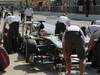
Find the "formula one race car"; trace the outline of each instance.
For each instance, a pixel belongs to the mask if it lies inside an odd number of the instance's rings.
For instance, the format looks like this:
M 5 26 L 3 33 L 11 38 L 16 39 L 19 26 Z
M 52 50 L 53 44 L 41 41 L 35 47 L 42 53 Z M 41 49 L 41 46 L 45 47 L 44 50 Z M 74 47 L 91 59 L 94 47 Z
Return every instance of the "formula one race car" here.
M 57 63 L 58 59 L 60 60 L 61 58 L 60 59 L 60 55 L 62 52 L 62 46 L 61 41 L 58 37 L 53 35 L 49 35 L 41 37 L 37 37 L 30 35 L 31 36 L 26 36 L 23 40 L 22 47 L 20 52 L 24 54 L 25 56 L 26 63 L 27 62 L 33 62 L 37 63 L 35 62 L 48 63 Z
M 28 35 L 24 35 L 26 36 L 22 37 L 22 41 L 23 40 L 21 45 L 20 50 L 19 52 L 23 54 L 25 58 L 26 63 L 27 62 L 36 63 L 42 63 L 46 64 L 49 63 L 54 64 L 55 68 L 57 65 L 58 64 L 63 62 L 62 51 L 62 45 L 61 41 L 58 36 L 57 36 L 50 34 L 43 30 L 40 30 L 39 33 L 35 31 L 36 32 L 32 32 Z

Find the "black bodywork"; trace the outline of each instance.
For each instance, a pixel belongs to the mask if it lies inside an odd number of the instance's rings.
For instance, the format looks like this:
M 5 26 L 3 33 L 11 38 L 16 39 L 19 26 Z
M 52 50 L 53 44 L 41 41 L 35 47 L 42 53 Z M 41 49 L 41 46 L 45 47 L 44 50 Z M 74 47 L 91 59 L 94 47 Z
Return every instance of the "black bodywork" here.
M 36 37 L 32 36 L 34 37 L 27 36 L 26 35 L 23 39 L 22 45 L 20 51 L 20 53 L 24 54 L 25 58 L 26 63 L 27 62 L 36 63 L 51 64 L 53 64 L 57 69 L 57 65 L 59 64 L 63 64 L 64 60 L 63 61 L 62 50 L 62 45 L 61 40 L 57 37 L 59 36 L 52 35 L 48 35 L 46 36 L 40 37 L 42 36 L 38 37 Z

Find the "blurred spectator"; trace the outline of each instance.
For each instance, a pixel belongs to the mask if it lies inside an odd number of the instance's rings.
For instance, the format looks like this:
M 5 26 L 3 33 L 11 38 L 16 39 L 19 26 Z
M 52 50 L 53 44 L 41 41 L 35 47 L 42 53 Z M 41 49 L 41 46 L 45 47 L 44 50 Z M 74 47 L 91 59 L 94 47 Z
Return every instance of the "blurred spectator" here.
M 51 4 L 51 11 L 55 12 L 59 12 L 60 10 L 61 5 L 62 7 L 62 0 L 54 0 Z
M 38 4 L 39 10 L 41 10 L 43 6 L 43 2 L 39 2 Z
M 25 21 L 25 15 L 24 10 L 26 9 L 22 8 L 20 12 L 21 16 L 21 21 Z
M 2 5 L 1 10 L 2 17 L 3 19 L 3 14 L 4 8 Z
M 10 9 L 12 15 L 14 15 L 14 7 L 12 5 Z
M 86 0 L 85 2 L 86 12 L 85 10 L 86 14 L 86 17 L 88 17 L 90 12 L 90 0 Z
M 0 20 L 1 22 L 1 18 L 3 17 L 3 7 L 0 7 Z

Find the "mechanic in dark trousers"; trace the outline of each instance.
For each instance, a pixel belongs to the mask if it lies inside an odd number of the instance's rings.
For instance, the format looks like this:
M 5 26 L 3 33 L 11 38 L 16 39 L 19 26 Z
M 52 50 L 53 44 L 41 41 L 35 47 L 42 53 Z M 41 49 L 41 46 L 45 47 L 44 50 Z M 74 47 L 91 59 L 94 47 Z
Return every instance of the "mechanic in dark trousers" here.
M 34 13 L 33 8 L 32 8 L 29 6 L 28 5 L 24 12 L 26 19 L 26 21 L 32 21 L 33 15 Z M 32 24 L 27 24 L 26 30 L 27 29 L 28 30 L 29 28 L 31 31 Z M 27 35 L 27 30 L 26 32 Z
M 9 25 L 9 29 L 7 39 L 8 51 L 9 53 L 16 52 L 18 48 L 18 44 L 19 30 L 19 25 L 21 21 L 19 16 L 14 16 L 13 14 L 13 16 L 9 13 L 7 17 L 5 19 L 3 30 L 4 31 L 5 30 L 7 26 L 5 25 Z
M 88 45 L 89 59 L 93 59 L 90 61 L 92 61 L 92 65 L 91 63 L 92 67 L 99 69 L 99 73 L 100 71 L 100 25 L 88 25 L 90 26 L 86 26 L 85 29 L 85 33 L 84 34 L 88 35 L 90 39 Z
M 64 32 L 69 25 L 70 27 L 70 19 L 66 16 L 60 16 L 57 21 L 55 28 L 55 35 L 58 35 L 64 33 Z
M 63 53 L 65 61 L 65 63 L 67 68 L 66 71 L 67 69 L 67 74 L 65 75 L 71 75 L 71 67 L 72 65 L 71 60 L 71 56 L 73 53 L 74 50 L 75 52 L 78 56 L 79 60 L 80 59 L 79 63 L 80 61 L 79 65 L 80 75 L 84 75 L 85 68 L 85 64 L 86 60 L 85 61 L 86 56 L 85 49 L 85 37 L 82 31 L 79 27 L 75 25 L 72 25 L 70 26 L 65 30 L 62 41 L 63 49 Z
M 26 17 L 26 21 L 32 21 L 33 13 L 35 12 L 33 10 L 29 5 L 25 10 L 24 12 Z
M 98 70 L 99 73 L 100 71 L 100 29 L 99 29 L 93 33 L 90 38 L 90 40 L 88 46 L 88 50 L 92 50 L 90 49 L 94 48 L 94 59 L 92 61 L 92 67 L 99 69 Z

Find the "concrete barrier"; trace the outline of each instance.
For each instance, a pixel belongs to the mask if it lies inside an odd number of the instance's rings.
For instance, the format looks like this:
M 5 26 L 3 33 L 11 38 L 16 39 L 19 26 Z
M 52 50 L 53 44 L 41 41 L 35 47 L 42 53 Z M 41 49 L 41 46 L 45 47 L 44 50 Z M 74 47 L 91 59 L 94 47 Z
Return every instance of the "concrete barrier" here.
M 70 19 L 79 20 L 83 20 L 87 21 L 96 20 L 100 19 L 100 15 L 89 15 L 87 18 L 85 14 L 81 14 L 73 13 L 68 13 L 67 15 Z M 35 14 L 44 15 L 48 17 L 49 18 L 56 18 L 60 16 L 66 14 L 62 12 L 45 12 L 39 11 L 35 11 Z
M 85 14 L 79 14 L 73 13 L 69 13 L 67 14 L 69 18 L 77 20 L 84 20 L 88 21 L 95 20 L 99 20 L 100 19 L 100 15 L 89 15 L 87 18 Z

